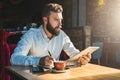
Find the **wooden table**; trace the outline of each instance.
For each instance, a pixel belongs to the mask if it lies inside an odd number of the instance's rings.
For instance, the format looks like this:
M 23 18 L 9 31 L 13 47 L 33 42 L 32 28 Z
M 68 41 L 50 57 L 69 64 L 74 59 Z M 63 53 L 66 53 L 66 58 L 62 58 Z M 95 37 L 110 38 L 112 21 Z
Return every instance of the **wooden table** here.
M 92 64 L 88 63 L 90 64 L 79 66 L 81 67 L 71 67 L 69 71 L 62 73 L 53 73 L 49 70 L 44 71 L 46 72 L 40 73 L 31 73 L 30 70 L 31 67 L 17 66 L 10 66 L 6 67 L 6 72 L 10 74 L 14 79 L 19 80 L 120 80 L 120 70 L 118 69 L 116 69 L 108 67 L 98 65 Z

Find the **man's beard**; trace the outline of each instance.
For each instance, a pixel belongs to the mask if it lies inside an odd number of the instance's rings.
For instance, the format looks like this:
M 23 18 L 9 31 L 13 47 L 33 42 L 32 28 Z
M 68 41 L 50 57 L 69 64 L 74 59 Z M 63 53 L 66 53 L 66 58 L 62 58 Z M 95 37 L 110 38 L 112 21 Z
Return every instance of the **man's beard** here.
M 49 21 L 48 22 L 46 26 L 47 30 L 54 36 L 55 36 L 59 35 L 60 31 L 59 29 L 58 31 L 59 27 L 60 26 L 58 26 L 54 28 L 52 27 Z

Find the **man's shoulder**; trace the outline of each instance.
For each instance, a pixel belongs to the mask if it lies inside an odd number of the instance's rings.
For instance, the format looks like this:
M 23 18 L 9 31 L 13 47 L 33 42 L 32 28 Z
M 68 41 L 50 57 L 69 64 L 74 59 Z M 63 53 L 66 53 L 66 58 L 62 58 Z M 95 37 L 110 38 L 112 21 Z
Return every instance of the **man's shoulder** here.
M 31 28 L 24 34 L 27 35 L 32 35 L 38 32 L 38 29 L 36 28 Z
M 69 36 L 62 30 L 61 29 L 59 37 L 62 37 L 65 38 Z
M 65 32 L 61 29 L 60 33 L 65 34 Z
M 62 30 L 60 31 L 61 35 L 68 35 L 63 31 L 65 30 Z
M 34 32 L 38 31 L 38 28 L 30 28 L 29 32 Z

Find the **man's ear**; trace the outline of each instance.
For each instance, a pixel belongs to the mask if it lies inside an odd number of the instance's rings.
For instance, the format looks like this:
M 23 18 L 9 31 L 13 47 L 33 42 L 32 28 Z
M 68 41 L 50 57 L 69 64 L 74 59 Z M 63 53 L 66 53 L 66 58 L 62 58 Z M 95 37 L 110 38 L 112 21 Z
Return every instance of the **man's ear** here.
M 47 17 L 43 17 L 43 22 L 46 24 L 48 21 Z

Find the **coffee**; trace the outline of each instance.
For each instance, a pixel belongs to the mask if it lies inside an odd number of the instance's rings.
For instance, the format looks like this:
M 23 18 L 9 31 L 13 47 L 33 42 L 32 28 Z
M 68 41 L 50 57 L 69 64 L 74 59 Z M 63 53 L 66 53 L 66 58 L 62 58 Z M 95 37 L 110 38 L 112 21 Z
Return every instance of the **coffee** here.
M 66 61 L 55 61 L 54 64 L 55 69 L 59 69 L 57 70 L 64 69 L 66 66 Z

